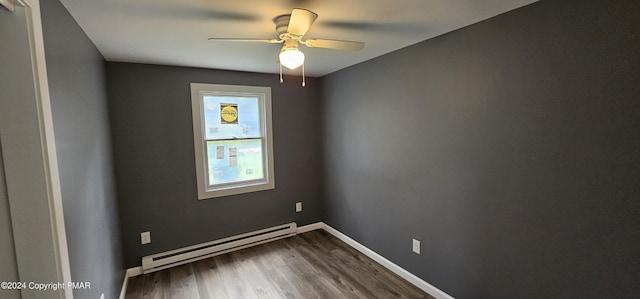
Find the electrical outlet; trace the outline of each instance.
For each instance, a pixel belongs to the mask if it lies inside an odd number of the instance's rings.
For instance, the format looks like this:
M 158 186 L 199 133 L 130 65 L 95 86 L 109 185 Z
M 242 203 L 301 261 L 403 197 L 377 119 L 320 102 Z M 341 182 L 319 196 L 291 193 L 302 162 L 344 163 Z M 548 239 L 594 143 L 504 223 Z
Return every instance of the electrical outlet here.
M 149 231 L 141 233 L 141 244 L 147 244 L 151 243 L 150 232 Z
M 415 239 L 413 239 L 413 252 L 417 254 L 420 254 L 420 241 Z
M 296 212 L 301 212 L 302 210 L 302 202 L 297 202 L 296 205 Z

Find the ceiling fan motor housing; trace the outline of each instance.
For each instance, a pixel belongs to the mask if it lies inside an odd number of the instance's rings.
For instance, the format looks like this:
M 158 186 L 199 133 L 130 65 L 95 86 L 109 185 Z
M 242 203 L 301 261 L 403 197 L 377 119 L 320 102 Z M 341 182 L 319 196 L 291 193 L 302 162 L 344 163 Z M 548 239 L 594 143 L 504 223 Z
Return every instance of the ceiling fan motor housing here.
M 280 38 L 281 39 L 287 41 L 285 40 L 294 39 L 301 39 L 301 36 L 297 36 L 292 34 L 288 32 L 288 28 L 290 21 L 291 16 L 292 15 L 289 14 L 285 15 L 281 15 L 273 19 L 276 26 L 276 30 Z
M 287 31 L 291 15 L 287 14 L 288 15 L 281 15 L 277 17 L 273 20 L 276 26 L 276 31 L 280 34 L 286 33 Z

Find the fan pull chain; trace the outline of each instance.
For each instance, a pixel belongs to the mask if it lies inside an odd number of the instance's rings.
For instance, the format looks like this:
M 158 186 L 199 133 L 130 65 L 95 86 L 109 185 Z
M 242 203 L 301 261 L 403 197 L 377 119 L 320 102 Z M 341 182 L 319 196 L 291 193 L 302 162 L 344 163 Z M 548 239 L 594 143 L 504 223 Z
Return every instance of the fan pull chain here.
M 279 63 L 280 75 L 280 83 L 281 83 L 285 82 L 283 81 L 282 68 L 282 64 Z
M 302 65 L 302 87 L 305 87 L 306 83 L 305 82 L 305 71 L 304 62 Z

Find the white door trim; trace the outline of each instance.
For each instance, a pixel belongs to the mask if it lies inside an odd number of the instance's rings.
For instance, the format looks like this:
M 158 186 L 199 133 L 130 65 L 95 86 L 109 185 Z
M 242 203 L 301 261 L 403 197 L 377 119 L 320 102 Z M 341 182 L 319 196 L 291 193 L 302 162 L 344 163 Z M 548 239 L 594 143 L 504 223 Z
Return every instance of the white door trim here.
M 6 9 L 12 12 L 16 11 L 15 10 L 15 6 L 14 3 L 10 0 L 0 0 L 0 5 L 4 6 Z
M 46 65 L 40 6 L 40 0 L 16 0 L 18 6 L 24 7 L 27 20 L 31 61 L 37 109 L 37 115 L 44 170 L 44 178 L 46 185 L 46 198 L 49 210 L 51 234 L 53 241 L 53 253 L 56 270 L 57 282 L 65 284 L 72 281 L 71 276 L 63 210 L 62 199 L 53 124 Z M 71 288 L 65 288 L 64 292 L 60 293 L 61 298 L 74 298 Z M 12 218 L 19 217 L 27 218 L 31 215 L 12 215 Z M 18 267 L 20 273 L 20 265 Z

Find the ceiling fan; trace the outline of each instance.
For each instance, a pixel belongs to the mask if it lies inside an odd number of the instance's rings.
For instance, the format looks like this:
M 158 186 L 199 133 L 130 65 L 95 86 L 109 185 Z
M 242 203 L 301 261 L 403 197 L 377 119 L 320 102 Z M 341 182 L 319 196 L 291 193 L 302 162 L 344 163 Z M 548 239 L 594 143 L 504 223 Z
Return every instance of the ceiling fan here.
M 302 86 L 305 86 L 304 75 L 304 61 L 305 57 L 299 46 L 301 44 L 311 48 L 322 48 L 353 51 L 358 51 L 365 47 L 363 42 L 322 39 L 309 39 L 303 40 L 303 37 L 317 18 L 319 16 L 311 10 L 295 8 L 291 14 L 283 15 L 274 18 L 274 22 L 276 26 L 276 30 L 279 36 L 277 39 L 253 39 L 231 38 L 209 38 L 209 40 L 220 41 L 247 42 L 257 42 L 277 44 L 284 43 L 277 58 L 280 65 L 280 82 L 283 83 L 282 74 L 282 65 L 292 70 L 302 66 L 302 71 L 303 79 Z

